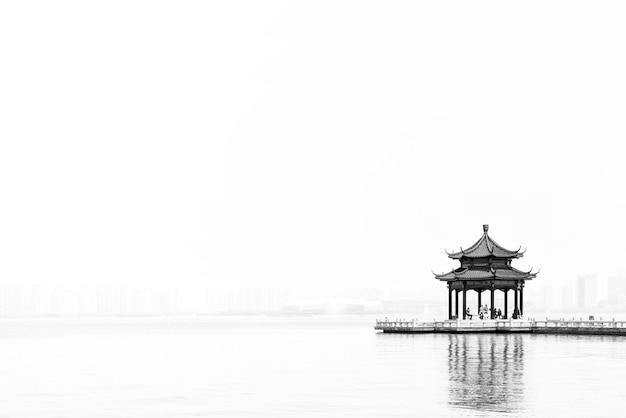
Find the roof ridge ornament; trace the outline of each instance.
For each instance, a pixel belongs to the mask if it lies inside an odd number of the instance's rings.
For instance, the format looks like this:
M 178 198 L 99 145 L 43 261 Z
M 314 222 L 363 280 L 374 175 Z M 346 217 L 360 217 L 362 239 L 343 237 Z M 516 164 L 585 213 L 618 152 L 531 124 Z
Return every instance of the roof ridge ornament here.
M 495 246 L 493 245 L 490 246 L 490 240 L 488 235 L 489 225 L 487 224 L 483 224 L 483 232 L 484 230 L 483 238 L 485 241 L 487 249 L 489 252 L 492 256 L 495 248 Z
M 492 242 L 492 241 L 485 230 L 484 240 L 485 238 L 485 243 L 487 247 L 487 249 L 493 256 L 493 253 L 495 249 L 495 242 Z

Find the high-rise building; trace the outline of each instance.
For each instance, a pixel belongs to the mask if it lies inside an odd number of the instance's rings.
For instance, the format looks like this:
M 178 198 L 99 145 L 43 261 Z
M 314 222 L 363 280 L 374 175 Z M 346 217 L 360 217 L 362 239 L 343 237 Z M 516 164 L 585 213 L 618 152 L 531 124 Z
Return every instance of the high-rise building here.
M 69 292 L 65 287 L 56 286 L 51 289 L 50 296 L 51 299 L 50 304 L 50 310 L 49 314 L 56 316 L 67 316 L 72 313 L 69 310 L 70 305 L 71 307 L 70 299 L 72 295 Z
M 561 301 L 562 309 L 566 310 L 570 310 L 574 308 L 575 304 L 574 297 L 574 293 L 573 286 L 568 284 L 562 287 L 562 294 Z
M 597 303 L 597 280 L 595 276 L 589 275 L 583 275 L 577 277 L 576 282 L 576 309 L 585 309 L 591 307 Z
M 551 285 L 544 285 L 542 291 L 542 308 L 547 311 L 552 309 L 554 306 L 554 294 L 553 289 Z
M 22 286 L 2 286 L 0 289 L 0 316 L 23 316 L 26 312 L 26 300 L 24 290 Z
M 84 287 L 80 289 L 79 304 L 79 315 L 84 316 L 93 316 L 98 314 L 98 303 L 97 305 L 98 298 L 97 293 L 97 289 L 93 287 Z
M 29 310 L 30 315 L 35 316 L 46 316 L 50 314 L 52 310 L 52 301 L 49 287 L 39 284 L 38 284 L 31 287 L 30 291 L 29 300 Z
M 607 299 L 610 304 L 615 305 L 621 305 L 626 297 L 626 275 L 616 275 L 608 278 L 607 283 Z
M 157 310 L 159 314 L 164 315 L 170 315 L 178 313 L 178 293 L 176 289 L 171 288 L 163 291 L 159 293 Z

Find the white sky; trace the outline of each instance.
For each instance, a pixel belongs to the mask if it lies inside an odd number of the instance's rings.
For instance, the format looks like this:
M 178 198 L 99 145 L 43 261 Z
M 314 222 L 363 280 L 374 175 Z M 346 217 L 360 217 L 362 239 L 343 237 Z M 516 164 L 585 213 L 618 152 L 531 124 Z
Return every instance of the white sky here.
M 454 267 L 443 251 L 469 246 L 481 236 L 483 223 L 490 223 L 492 237 L 506 247 L 528 246 L 527 256 L 517 263 L 520 268 L 542 267 L 541 283 L 563 283 L 580 273 L 613 274 L 624 266 L 626 247 L 626 171 L 623 141 L 626 137 L 626 5 L 622 2 L 248 2 L 164 1 L 41 2 L 17 1 L 0 4 L 0 284 L 126 284 L 134 286 L 242 286 L 277 285 L 295 288 L 372 287 L 431 289 L 445 292 L 430 273 Z

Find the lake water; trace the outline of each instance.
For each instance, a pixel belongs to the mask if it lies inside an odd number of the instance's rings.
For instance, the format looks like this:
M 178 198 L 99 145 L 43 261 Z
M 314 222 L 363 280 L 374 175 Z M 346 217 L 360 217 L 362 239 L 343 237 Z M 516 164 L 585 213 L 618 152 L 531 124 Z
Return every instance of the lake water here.
M 624 397 L 626 378 L 626 338 L 589 336 L 509 335 L 400 335 L 375 333 L 372 318 L 326 317 L 304 318 L 225 318 L 185 319 L 100 319 L 0 320 L 0 417 L 376 417 L 495 416 L 626 416 Z

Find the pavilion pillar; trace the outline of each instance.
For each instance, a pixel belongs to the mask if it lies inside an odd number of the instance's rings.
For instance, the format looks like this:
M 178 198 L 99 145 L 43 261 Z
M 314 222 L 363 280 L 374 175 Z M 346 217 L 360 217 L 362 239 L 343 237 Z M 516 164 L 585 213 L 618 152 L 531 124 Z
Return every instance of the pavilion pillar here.
M 459 302 L 458 298 L 459 300 L 458 294 L 459 296 L 459 290 L 455 290 L 455 318 L 458 319 L 459 319 L 459 315 L 458 308 Z
M 513 315 L 513 319 L 517 319 L 518 315 L 518 284 L 516 281 L 514 292 L 514 304 Z
M 477 289 L 478 297 L 478 305 L 477 314 L 479 314 L 481 310 L 481 297 L 482 291 L 481 289 Z
M 492 287 L 490 290 L 490 301 L 491 309 L 490 318 L 493 319 L 495 318 L 494 305 L 494 297 L 495 289 Z
M 504 292 L 504 318 L 507 319 L 509 318 L 508 313 L 508 289 L 505 289 Z
M 522 280 L 519 287 L 519 314 L 522 316 L 524 316 L 524 281 Z
M 452 298 L 450 284 L 449 282 L 447 286 L 448 288 L 448 319 L 451 319 L 452 313 Z
M 466 283 L 464 280 L 463 285 L 463 296 L 462 300 L 463 304 L 463 318 L 465 321 L 466 317 Z

